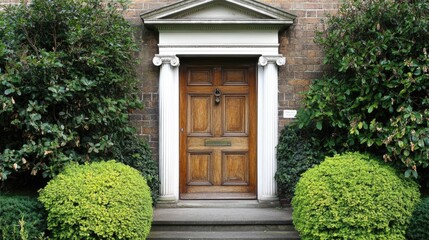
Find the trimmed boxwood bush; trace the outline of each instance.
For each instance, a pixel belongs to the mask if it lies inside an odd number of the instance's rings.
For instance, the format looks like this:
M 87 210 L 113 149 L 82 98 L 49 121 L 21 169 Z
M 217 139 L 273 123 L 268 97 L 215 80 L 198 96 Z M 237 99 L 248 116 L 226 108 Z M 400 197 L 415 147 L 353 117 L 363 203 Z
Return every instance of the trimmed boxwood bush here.
M 153 160 L 152 156 L 152 152 L 150 147 L 148 143 L 142 139 L 136 136 L 132 136 L 125 139 L 118 145 L 113 148 L 113 155 L 115 160 L 119 162 L 123 163 L 136 169 L 144 176 L 147 181 L 147 183 L 151 190 L 152 199 L 154 204 L 156 203 L 159 196 L 159 186 L 160 184 L 158 172 L 158 167 L 157 163 Z
M 293 196 L 295 187 L 300 177 L 300 175 L 308 169 L 321 162 L 324 158 L 324 154 L 319 141 L 308 134 L 305 129 L 299 129 L 298 127 L 289 125 L 282 130 L 277 147 L 277 160 L 278 168 L 275 176 L 277 183 L 280 197 L 286 199 L 286 201 L 290 202 Z
M 429 239 L 429 197 L 427 197 L 420 202 L 413 213 L 410 223 L 410 224 L 407 230 L 407 240 L 425 240 Z
M 303 240 L 328 239 L 387 239 L 391 240 L 400 239 L 405 239 L 405 232 L 410 218 L 415 206 L 419 200 L 420 194 L 416 183 L 399 175 L 393 168 L 367 155 L 356 153 L 348 153 L 326 158 L 321 164 L 309 170 L 303 174 L 296 187 L 295 195 L 292 201 L 293 213 L 293 221 Z
M 145 239 L 150 230 L 152 219 L 152 202 L 149 188 L 145 180 L 137 170 L 123 164 L 112 161 L 106 162 L 97 162 L 85 165 L 72 164 L 62 173 L 49 182 L 45 188 L 41 190 L 39 199 L 44 205 L 48 212 L 48 229 L 52 230 L 53 238 L 58 239 L 131 239 L 135 240 Z
M 39 237 L 43 236 L 46 229 L 46 212 L 44 209 L 42 204 L 36 198 L 25 196 L 10 196 L 0 195 L 0 240 L 6 240 L 21 239 L 20 232 L 21 228 L 20 221 L 23 220 L 24 222 L 25 237 L 28 239 L 39 239 Z

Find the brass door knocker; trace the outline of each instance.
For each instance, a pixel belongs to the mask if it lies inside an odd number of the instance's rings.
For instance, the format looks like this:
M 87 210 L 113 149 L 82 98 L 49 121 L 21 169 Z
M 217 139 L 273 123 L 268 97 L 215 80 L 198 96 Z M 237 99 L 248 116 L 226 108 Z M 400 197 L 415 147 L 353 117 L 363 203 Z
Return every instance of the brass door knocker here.
M 216 88 L 214 93 L 215 97 L 215 103 L 218 104 L 221 102 L 221 91 L 218 89 L 220 88 Z

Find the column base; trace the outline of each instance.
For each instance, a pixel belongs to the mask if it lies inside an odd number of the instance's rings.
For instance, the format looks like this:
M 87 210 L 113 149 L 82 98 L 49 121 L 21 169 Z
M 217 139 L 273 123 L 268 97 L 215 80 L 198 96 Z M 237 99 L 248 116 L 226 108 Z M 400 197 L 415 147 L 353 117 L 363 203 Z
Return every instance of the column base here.
M 281 207 L 281 205 L 279 199 L 280 198 L 274 197 L 266 197 L 268 198 L 258 199 L 258 201 L 259 207 L 264 208 L 274 208 Z
M 164 196 L 160 196 L 158 200 L 158 203 L 177 203 L 178 199 L 177 200 L 176 196 L 172 195 L 166 195 Z

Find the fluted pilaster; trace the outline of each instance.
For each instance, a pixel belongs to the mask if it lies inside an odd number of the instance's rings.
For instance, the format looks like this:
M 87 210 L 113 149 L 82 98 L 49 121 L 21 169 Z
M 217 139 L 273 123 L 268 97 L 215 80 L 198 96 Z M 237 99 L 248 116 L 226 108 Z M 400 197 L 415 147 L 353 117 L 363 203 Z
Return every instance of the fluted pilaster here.
M 179 74 L 178 67 L 180 63 L 178 58 L 173 55 L 157 55 L 153 59 L 153 65 L 160 66 L 159 87 L 159 172 L 161 185 L 160 188 L 160 197 L 159 201 L 167 201 L 176 202 L 179 197 Z
M 278 200 L 276 182 L 274 177 L 277 170 L 276 149 L 278 141 L 278 66 L 281 66 L 285 64 L 285 58 L 281 55 L 274 55 L 272 56 L 260 56 L 258 64 L 258 97 L 258 147 L 258 200 L 263 201 L 273 201 Z

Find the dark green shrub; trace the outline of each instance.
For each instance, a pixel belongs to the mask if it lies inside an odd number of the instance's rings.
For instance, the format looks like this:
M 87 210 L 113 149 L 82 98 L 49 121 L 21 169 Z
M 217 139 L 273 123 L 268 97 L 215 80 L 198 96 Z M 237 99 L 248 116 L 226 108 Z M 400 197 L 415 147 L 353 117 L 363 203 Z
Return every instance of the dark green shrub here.
M 394 169 L 378 160 L 359 153 L 349 153 L 326 158 L 323 162 L 303 174 L 296 187 L 295 195 L 292 201 L 293 213 L 293 222 L 303 240 L 330 239 L 387 239 L 391 240 L 400 239 L 405 239 L 405 232 L 410 218 L 415 206 L 419 200 L 420 194 L 416 182 L 399 175 Z
M 304 130 L 293 126 L 285 126 L 280 135 L 279 142 L 277 146 L 277 171 L 275 176 L 278 186 L 279 196 L 290 202 L 293 196 L 295 186 L 299 179 L 301 174 L 308 169 L 321 162 L 324 158 L 324 152 L 321 148 L 321 144 L 317 139 L 310 136 L 311 135 Z
M 152 219 L 152 204 L 150 192 L 145 180 L 137 170 L 123 164 L 112 161 L 106 162 L 96 162 L 85 165 L 72 164 L 52 180 L 48 184 L 40 193 L 39 199 L 44 205 L 48 212 L 48 227 L 55 239 L 126 239 L 145 239 L 150 230 Z
M 39 237 L 43 236 L 47 228 L 46 223 L 46 218 L 47 216 L 42 204 L 35 198 L 24 196 L 10 196 L 0 195 L 0 240 L 8 240 L 21 239 L 20 233 L 21 227 L 19 222 L 23 219 L 25 223 L 24 228 L 27 239 L 39 239 Z
M 424 198 L 416 207 L 414 211 L 407 230 L 407 240 L 425 240 L 429 239 L 429 198 Z
M 301 125 L 315 124 L 318 129 L 331 129 L 331 135 L 335 135 L 325 145 L 344 147 L 354 149 L 367 149 L 378 155 L 383 156 L 385 161 L 394 161 L 407 168 L 405 174 L 417 176 L 417 167 L 426 168 L 429 164 L 429 94 L 429 47 L 428 43 L 429 31 L 429 0 L 410 0 L 396 1 L 376 0 L 370 1 L 352 0 L 344 1 L 337 14 L 328 18 L 326 31 L 319 34 L 316 40 L 325 51 L 325 62 L 331 66 L 331 71 L 327 77 L 314 81 L 303 102 L 304 107 L 299 113 L 297 118 Z
M 158 172 L 158 167 L 157 163 L 153 160 L 152 156 L 152 152 L 150 147 L 147 142 L 135 136 L 126 139 L 118 146 L 113 148 L 113 155 L 114 159 L 125 164 L 134 168 L 140 171 L 147 181 L 149 188 L 150 186 L 152 197 L 153 203 L 155 204 L 159 196 L 159 184 L 160 184 Z
M 0 13 L 0 178 L 4 180 L 12 173 L 23 171 L 34 175 L 39 174 L 49 177 L 56 175 L 67 163 L 77 161 L 84 162 L 111 158 L 112 147 L 121 143 L 123 138 L 133 134 L 134 130 L 129 124 L 128 112 L 141 106 L 137 96 L 137 83 L 134 66 L 136 48 L 131 27 L 118 10 L 120 1 L 90 0 L 33 0 L 29 5 L 25 4 L 8 7 Z

